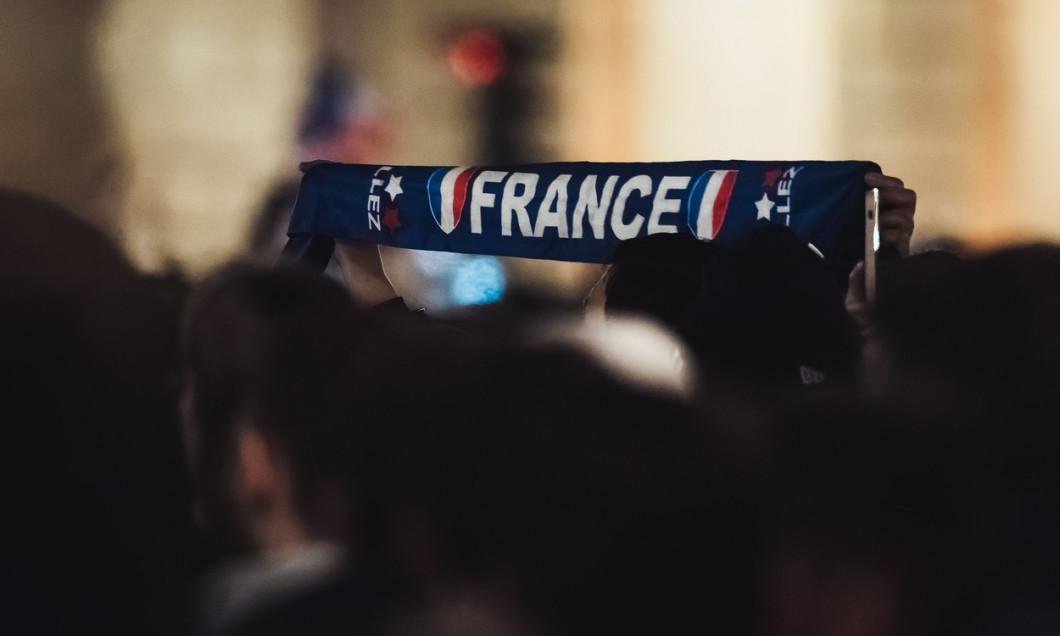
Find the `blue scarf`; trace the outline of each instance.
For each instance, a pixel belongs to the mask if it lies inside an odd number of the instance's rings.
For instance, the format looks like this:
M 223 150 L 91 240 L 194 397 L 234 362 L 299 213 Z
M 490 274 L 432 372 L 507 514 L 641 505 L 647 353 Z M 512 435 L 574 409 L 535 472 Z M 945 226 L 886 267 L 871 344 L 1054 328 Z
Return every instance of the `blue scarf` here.
M 619 241 L 654 233 L 689 233 L 705 240 L 733 241 L 765 221 L 789 226 L 796 235 L 813 244 L 838 271 L 848 271 L 864 252 L 864 173 L 880 169 L 875 163 L 856 161 L 688 161 L 667 163 L 553 163 L 500 167 L 445 167 L 313 164 L 304 173 L 289 230 L 288 255 L 327 262 L 335 240 L 362 241 L 401 248 L 598 263 L 607 262 Z

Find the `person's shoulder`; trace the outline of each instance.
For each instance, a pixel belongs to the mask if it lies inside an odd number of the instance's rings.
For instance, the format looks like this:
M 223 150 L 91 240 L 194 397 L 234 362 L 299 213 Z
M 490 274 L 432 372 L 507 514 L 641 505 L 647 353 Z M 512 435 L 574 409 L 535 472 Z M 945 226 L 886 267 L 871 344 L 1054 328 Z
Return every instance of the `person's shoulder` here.
M 313 587 L 271 606 L 249 618 L 231 630 L 230 636 L 321 636 L 358 634 L 367 631 L 381 611 L 381 599 L 362 580 L 350 573 Z

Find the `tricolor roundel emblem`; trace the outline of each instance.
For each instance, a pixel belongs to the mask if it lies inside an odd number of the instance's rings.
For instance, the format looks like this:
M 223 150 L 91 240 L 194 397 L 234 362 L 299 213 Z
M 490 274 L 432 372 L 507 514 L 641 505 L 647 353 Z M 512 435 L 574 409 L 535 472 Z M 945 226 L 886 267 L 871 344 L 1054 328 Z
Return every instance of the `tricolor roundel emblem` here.
M 428 180 L 427 187 L 430 210 L 434 219 L 441 230 L 447 234 L 451 233 L 460 222 L 464 207 L 469 198 L 469 189 L 477 168 L 460 166 L 451 168 L 441 168 L 433 172 Z
M 689 229 L 701 239 L 714 239 L 722 227 L 738 173 L 738 170 L 711 170 L 705 172 L 695 179 L 689 193 L 687 204 Z

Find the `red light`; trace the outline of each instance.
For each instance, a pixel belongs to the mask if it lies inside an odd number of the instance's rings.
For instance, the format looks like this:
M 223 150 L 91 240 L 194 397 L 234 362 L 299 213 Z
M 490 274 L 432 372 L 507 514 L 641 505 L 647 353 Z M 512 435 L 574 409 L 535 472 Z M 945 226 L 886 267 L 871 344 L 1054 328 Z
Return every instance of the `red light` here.
M 451 70 L 464 83 L 474 86 L 488 85 L 497 79 L 504 71 L 506 59 L 503 43 L 496 33 L 487 29 L 478 28 L 462 31 L 450 45 L 448 51 L 448 58 Z

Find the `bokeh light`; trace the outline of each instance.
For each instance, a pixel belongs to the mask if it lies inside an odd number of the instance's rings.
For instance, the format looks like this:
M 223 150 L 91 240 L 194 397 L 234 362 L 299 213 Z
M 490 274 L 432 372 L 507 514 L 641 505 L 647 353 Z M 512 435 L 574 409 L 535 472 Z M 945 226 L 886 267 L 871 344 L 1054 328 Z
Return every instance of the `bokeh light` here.
M 451 283 L 451 299 L 454 304 L 459 305 L 484 304 L 499 301 L 503 295 L 505 288 L 504 272 L 500 261 L 494 257 L 482 256 L 468 259 L 462 263 L 456 271 Z
M 492 83 L 505 71 L 506 57 L 503 41 L 496 32 L 483 28 L 472 28 L 459 33 L 448 48 L 448 60 L 452 72 L 464 83 L 473 86 L 484 86 Z

